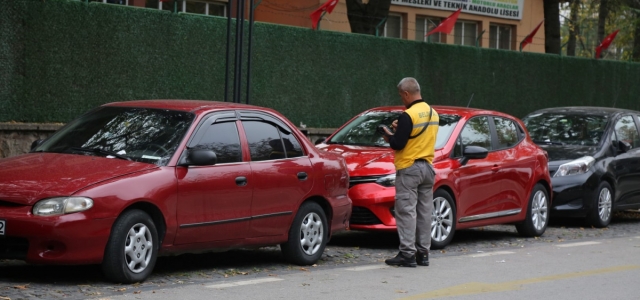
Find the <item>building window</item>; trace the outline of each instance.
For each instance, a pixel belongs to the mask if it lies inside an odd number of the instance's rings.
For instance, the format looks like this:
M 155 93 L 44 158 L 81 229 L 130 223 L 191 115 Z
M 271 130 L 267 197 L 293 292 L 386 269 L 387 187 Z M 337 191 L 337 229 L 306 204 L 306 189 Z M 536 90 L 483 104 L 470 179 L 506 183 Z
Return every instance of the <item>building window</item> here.
M 402 15 L 389 13 L 384 29 L 384 31 L 383 36 L 387 37 L 398 38 L 402 38 Z
M 463 21 L 459 21 L 455 23 L 454 32 L 454 44 L 460 45 L 464 45 L 475 46 L 477 35 L 478 25 L 474 22 Z
M 226 16 L 226 3 L 220 2 L 209 1 L 191 0 L 185 0 L 178 3 L 178 12 L 182 12 L 198 14 L 217 16 Z M 146 0 L 146 4 L 145 7 L 150 8 L 156 8 L 161 10 L 174 11 L 174 5 L 173 1 L 164 2 L 157 0 Z
M 424 37 L 427 33 L 437 27 L 440 23 L 441 19 L 437 18 L 421 17 L 416 17 L 416 36 L 415 40 L 420 41 L 425 41 L 429 42 L 442 43 L 443 36 L 440 32 L 432 34 L 428 37 Z
M 507 25 L 501 25 L 491 24 L 490 27 L 490 48 L 512 50 L 512 27 Z

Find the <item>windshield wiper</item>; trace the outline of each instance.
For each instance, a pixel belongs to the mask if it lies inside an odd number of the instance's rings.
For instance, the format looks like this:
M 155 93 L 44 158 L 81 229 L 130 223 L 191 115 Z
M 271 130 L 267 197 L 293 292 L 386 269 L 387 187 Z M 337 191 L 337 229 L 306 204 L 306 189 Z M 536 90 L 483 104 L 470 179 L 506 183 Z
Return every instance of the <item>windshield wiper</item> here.
M 534 143 L 538 144 L 555 145 L 565 145 L 564 143 L 555 141 L 547 141 L 533 140 Z
M 119 154 L 115 152 L 110 151 L 98 148 L 93 148 L 73 147 L 68 148 L 74 151 L 78 151 L 94 153 L 106 155 L 115 157 L 121 159 L 131 161 L 133 160 L 129 157 L 125 155 Z

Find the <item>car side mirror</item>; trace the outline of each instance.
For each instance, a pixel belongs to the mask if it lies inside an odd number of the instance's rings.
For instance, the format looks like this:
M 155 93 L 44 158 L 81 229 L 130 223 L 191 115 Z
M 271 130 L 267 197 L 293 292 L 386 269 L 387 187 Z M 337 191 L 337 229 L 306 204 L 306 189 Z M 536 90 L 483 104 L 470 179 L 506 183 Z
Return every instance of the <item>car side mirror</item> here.
M 465 166 L 467 162 L 471 159 L 482 159 L 486 158 L 488 154 L 488 150 L 486 148 L 478 146 L 466 146 L 464 149 L 463 156 L 460 161 L 461 165 Z
M 314 145 L 317 145 L 324 142 L 326 139 L 327 138 L 322 137 L 315 141 Z
M 41 139 L 39 139 L 32 142 L 30 149 L 30 151 L 32 151 L 40 145 L 45 140 Z
M 627 152 L 632 148 L 631 144 L 628 143 L 624 141 L 612 141 L 612 143 L 613 145 L 616 150 L 616 155 L 622 154 Z
M 186 166 L 193 165 L 197 166 L 214 165 L 217 163 L 217 157 L 214 151 L 209 149 L 189 149 L 187 155 L 186 159 L 180 165 Z

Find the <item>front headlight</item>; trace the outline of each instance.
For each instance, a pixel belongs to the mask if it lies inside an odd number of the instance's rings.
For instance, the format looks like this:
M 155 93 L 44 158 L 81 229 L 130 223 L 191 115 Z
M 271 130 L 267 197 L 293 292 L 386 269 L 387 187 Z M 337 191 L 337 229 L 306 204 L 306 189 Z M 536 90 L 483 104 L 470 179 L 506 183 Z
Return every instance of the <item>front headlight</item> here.
M 390 174 L 377 179 L 376 182 L 378 184 L 387 187 L 395 187 L 395 184 L 396 174 Z
M 51 198 L 39 201 L 34 205 L 33 210 L 34 215 L 44 216 L 48 216 L 59 215 L 83 211 L 90 209 L 93 205 L 93 200 L 89 198 L 83 197 L 58 197 L 56 198 Z
M 590 156 L 585 156 L 570 162 L 561 165 L 554 175 L 554 177 L 558 177 L 574 175 L 583 174 L 587 172 L 595 162 L 594 158 Z

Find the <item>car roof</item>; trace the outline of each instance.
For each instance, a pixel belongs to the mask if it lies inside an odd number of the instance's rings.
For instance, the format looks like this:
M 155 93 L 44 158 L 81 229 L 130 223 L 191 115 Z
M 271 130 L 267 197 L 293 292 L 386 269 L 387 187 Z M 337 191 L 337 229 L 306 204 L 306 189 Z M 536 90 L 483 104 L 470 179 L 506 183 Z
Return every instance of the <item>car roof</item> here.
M 632 110 L 621 108 L 604 107 L 586 106 L 568 106 L 566 107 L 556 107 L 540 109 L 530 113 L 529 115 L 533 114 L 546 113 L 561 113 L 582 114 L 597 115 L 610 116 L 619 113 L 634 113 L 638 114 L 640 112 Z
M 166 109 L 196 113 L 205 111 L 229 109 L 256 109 L 272 111 L 273 113 L 273 110 L 267 108 L 239 103 L 201 100 L 190 100 L 168 99 L 159 99 L 157 100 L 136 100 L 119 102 L 115 102 L 104 104 L 103 106 L 137 107 L 162 109 Z
M 507 117 L 511 118 L 515 118 L 514 116 L 504 113 L 498 111 L 483 109 L 463 107 L 454 106 L 436 105 L 430 106 L 439 113 L 437 114 L 446 114 L 459 115 L 466 118 L 477 115 L 493 115 Z M 367 111 L 403 111 L 407 108 L 403 106 L 385 106 L 373 108 Z

